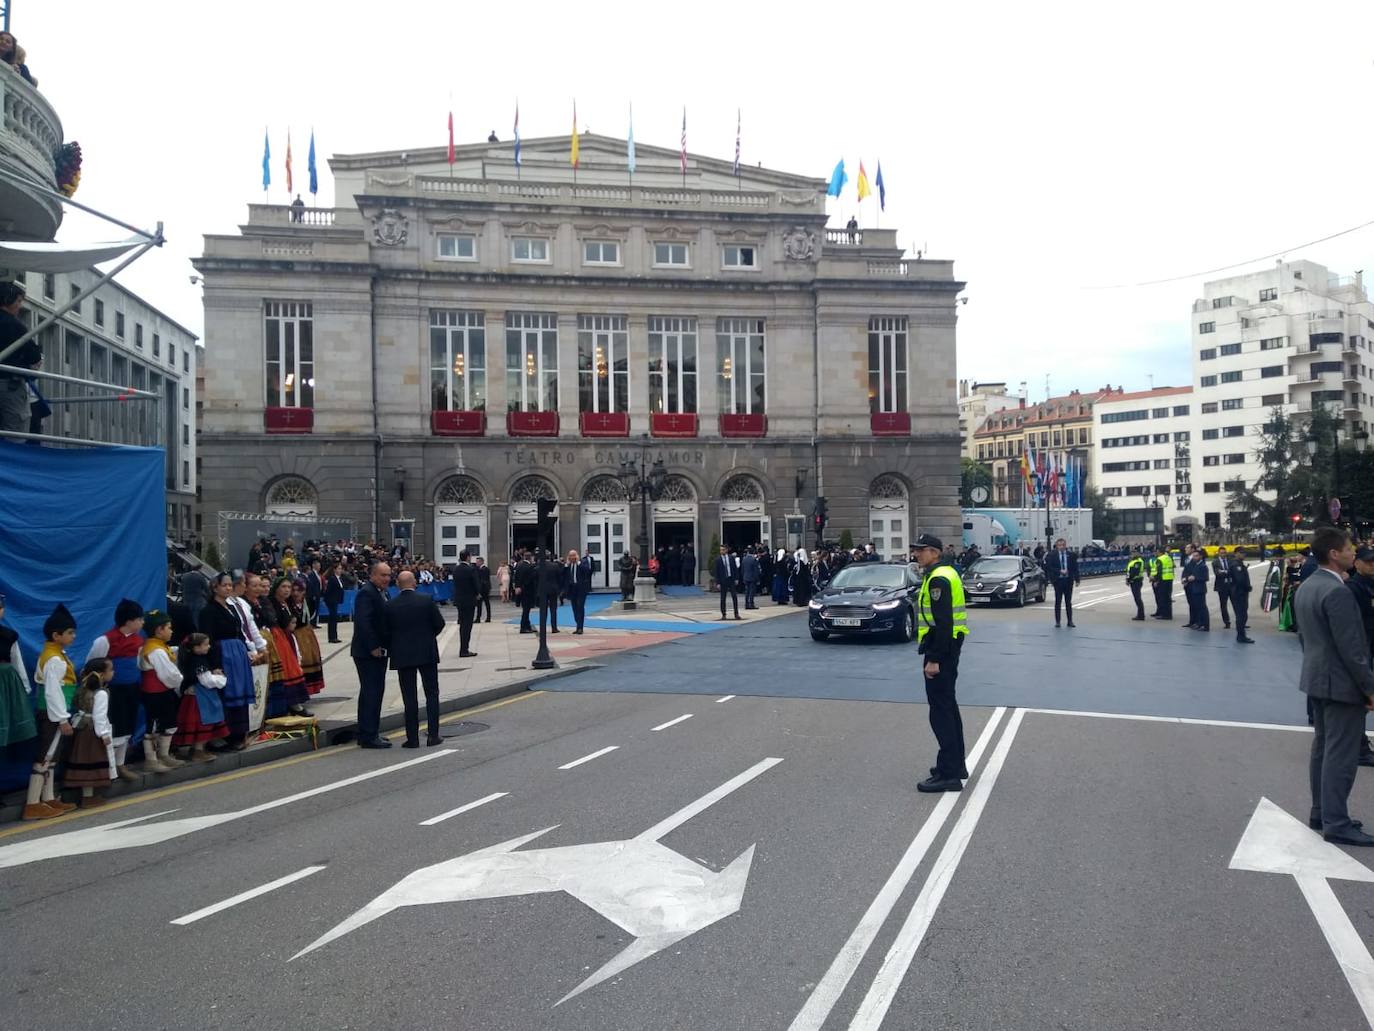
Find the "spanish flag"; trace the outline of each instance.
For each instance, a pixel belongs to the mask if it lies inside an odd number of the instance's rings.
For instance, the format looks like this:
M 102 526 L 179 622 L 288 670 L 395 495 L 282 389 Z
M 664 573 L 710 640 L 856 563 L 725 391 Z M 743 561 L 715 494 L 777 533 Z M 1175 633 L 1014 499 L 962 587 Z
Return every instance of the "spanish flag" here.
M 573 111 L 573 120 L 570 155 L 570 163 L 575 170 L 579 164 L 579 142 L 577 124 L 576 104 L 574 100 Z
M 861 202 L 872 193 L 868 178 L 862 161 L 860 161 L 857 182 L 858 200 Z
M 288 140 L 285 161 L 286 185 L 288 195 L 293 192 L 292 159 L 292 153 L 290 131 L 288 128 Z

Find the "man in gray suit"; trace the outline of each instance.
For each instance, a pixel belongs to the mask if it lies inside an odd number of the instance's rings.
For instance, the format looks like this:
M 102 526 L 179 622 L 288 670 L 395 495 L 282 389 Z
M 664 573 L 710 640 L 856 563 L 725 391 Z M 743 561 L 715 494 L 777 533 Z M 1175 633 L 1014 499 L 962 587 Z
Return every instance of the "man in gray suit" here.
M 1353 565 L 1355 550 L 1347 534 L 1333 527 L 1317 531 L 1311 547 L 1319 567 L 1302 582 L 1293 600 L 1303 649 L 1301 688 L 1312 704 L 1314 733 L 1310 763 L 1311 810 L 1309 824 L 1321 830 L 1326 841 L 1359 846 L 1374 846 L 1374 838 L 1349 816 L 1347 804 L 1357 771 L 1360 737 L 1364 735 L 1366 711 L 1374 704 L 1374 674 L 1370 667 L 1370 652 L 1356 598 L 1345 586 L 1344 575 Z

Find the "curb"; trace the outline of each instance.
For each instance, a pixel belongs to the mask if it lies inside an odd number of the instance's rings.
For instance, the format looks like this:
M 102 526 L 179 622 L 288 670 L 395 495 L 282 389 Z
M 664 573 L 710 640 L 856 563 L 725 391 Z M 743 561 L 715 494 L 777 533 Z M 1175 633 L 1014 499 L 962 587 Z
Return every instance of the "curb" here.
M 111 800 L 137 794 L 145 790 L 166 787 L 258 766 L 353 741 L 357 732 L 357 721 L 319 723 L 319 749 L 313 749 L 308 738 L 260 743 L 240 752 L 217 753 L 214 762 L 189 764 L 164 773 L 143 772 L 138 764 L 130 768 L 138 777 L 137 782 L 115 781 L 105 790 L 105 797 Z M 580 666 L 561 668 L 465 695 L 441 700 L 440 715 L 477 707 L 527 691 L 539 683 L 601 668 L 601 664 L 588 664 Z M 23 809 L 23 792 L 16 792 L 0 801 L 0 824 L 18 822 Z M 382 732 L 404 728 L 404 711 L 382 717 L 380 724 Z

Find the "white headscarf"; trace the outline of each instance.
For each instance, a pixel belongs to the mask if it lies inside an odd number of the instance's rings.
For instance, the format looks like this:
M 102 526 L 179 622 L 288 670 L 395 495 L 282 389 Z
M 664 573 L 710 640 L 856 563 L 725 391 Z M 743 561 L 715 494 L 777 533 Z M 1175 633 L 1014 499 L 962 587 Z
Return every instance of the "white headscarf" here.
M 799 547 L 796 552 L 796 558 L 799 563 L 808 564 L 809 562 L 808 556 L 804 548 Z
M 776 562 L 781 563 L 786 559 L 787 555 L 785 548 L 779 548 L 776 555 L 775 560 Z

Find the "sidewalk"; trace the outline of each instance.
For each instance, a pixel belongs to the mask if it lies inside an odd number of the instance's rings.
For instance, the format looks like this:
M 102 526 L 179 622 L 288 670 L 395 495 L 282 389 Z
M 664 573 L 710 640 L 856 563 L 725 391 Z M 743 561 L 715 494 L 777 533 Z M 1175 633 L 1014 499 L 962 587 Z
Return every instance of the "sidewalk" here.
M 474 707 L 536 687 L 543 681 L 596 668 L 602 656 L 802 611 L 795 606 L 776 606 L 767 597 L 758 601 L 758 610 L 741 611 L 741 622 L 719 620 L 718 596 L 681 590 L 660 599 L 657 605 L 625 613 L 618 608 L 618 594 L 593 594 L 589 600 L 584 636 L 573 636 L 574 621 L 569 605 L 558 609 L 559 635 L 548 634 L 549 651 L 559 668 L 539 671 L 529 667 L 538 650 L 538 634 L 519 634 L 520 606 L 493 601 L 491 622 L 475 623 L 470 645 L 476 658 L 459 658 L 458 626 L 453 606 L 440 606 L 448 625 L 439 637 L 440 652 L 439 683 L 441 712 L 449 713 Z M 339 623 L 340 644 L 327 644 L 324 624 L 317 630 L 323 651 L 325 689 L 307 705 L 317 719 L 319 748 L 351 741 L 356 731 L 358 676 L 348 652 L 353 624 Z M 244 751 L 218 754 L 213 763 L 187 765 L 167 773 L 142 773 L 139 763 L 131 766 L 141 779 L 112 784 L 106 796 L 112 798 L 278 760 L 312 750 L 310 739 L 257 741 Z M 381 722 L 383 733 L 403 729 L 404 710 L 395 673 L 388 675 Z M 23 791 L 0 796 L 0 823 L 17 820 L 23 805 Z M 537 629 L 537 609 L 530 618 Z

